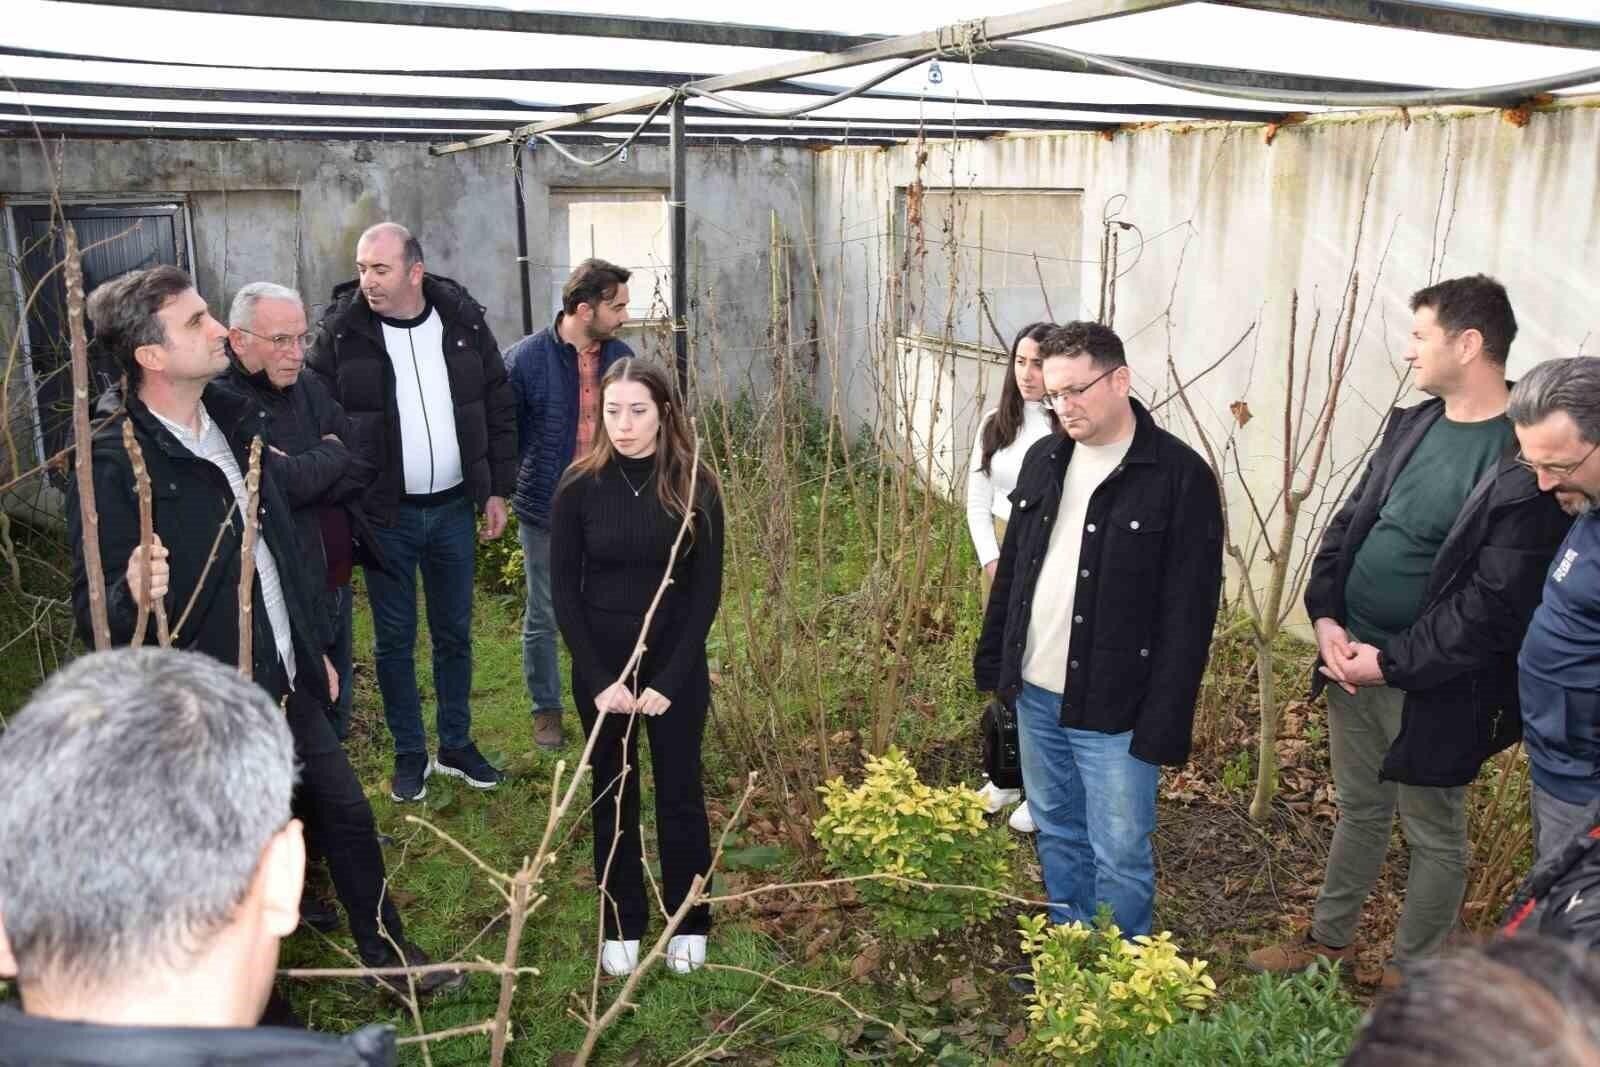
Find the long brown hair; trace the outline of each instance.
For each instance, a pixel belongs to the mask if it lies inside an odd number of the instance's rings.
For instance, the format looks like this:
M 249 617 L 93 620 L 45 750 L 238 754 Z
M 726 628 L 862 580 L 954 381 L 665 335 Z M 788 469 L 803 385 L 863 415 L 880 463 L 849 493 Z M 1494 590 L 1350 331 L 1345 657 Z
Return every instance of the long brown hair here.
M 1015 360 L 1021 343 L 1025 340 L 1043 341 L 1053 327 L 1052 323 L 1040 321 L 1024 326 L 1017 334 L 1012 343 L 999 405 L 994 415 L 985 424 L 981 439 L 981 463 L 979 468 L 985 475 L 989 474 L 992 457 L 995 452 L 1010 445 L 1015 439 L 1023 424 L 1025 403 L 1016 380 Z
M 668 513 L 681 519 L 690 508 L 690 487 L 695 443 L 667 372 L 657 364 L 635 357 L 627 357 L 614 362 L 601 379 L 599 392 L 602 411 L 606 389 L 619 382 L 632 381 L 645 385 L 658 409 L 659 420 L 655 450 L 657 492 L 662 505 Z M 596 433 L 588 453 L 569 466 L 561 481 L 561 488 L 583 476 L 598 476 L 617 454 L 603 423 Z M 717 479 L 711 467 L 703 461 L 699 463 L 697 494 L 701 500 L 718 491 Z

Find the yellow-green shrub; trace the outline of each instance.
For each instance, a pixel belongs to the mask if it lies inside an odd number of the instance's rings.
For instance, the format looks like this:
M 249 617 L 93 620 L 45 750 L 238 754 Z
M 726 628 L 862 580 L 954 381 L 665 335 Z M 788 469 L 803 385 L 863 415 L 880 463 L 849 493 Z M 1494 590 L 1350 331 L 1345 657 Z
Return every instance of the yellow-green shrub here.
M 935 788 L 920 782 L 916 770 L 896 747 L 883 756 L 867 759 L 865 780 L 853 790 L 837 777 L 820 787 L 826 811 L 813 828 L 830 868 L 843 875 L 888 874 L 919 881 L 997 889 L 1009 883 L 1011 841 L 991 829 L 984 817 L 984 805 L 977 793 L 965 787 Z M 934 891 L 885 880 L 858 882 L 858 891 L 888 929 L 905 938 L 925 936 L 994 914 L 1001 902 L 989 893 L 954 890 Z
M 1045 914 L 1021 917 L 1022 949 L 1030 959 L 1035 989 L 1028 997 L 1029 1032 L 1021 1050 L 1038 1062 L 1074 1061 L 1141 1040 L 1206 1008 L 1215 996 L 1215 985 L 1202 959 L 1183 960 L 1168 932 L 1124 940 L 1119 929 L 1104 916 L 1094 924 L 1052 924 Z

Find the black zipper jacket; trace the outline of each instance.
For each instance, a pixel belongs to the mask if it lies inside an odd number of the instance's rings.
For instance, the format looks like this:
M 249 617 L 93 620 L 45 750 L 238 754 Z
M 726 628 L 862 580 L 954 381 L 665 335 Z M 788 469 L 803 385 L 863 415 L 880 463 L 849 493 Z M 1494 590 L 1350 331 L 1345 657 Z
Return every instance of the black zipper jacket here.
M 1468 495 L 1434 561 L 1417 621 L 1380 651 L 1379 664 L 1387 685 L 1405 692 L 1401 731 L 1384 759 L 1380 778 L 1415 785 L 1446 787 L 1471 783 L 1484 760 L 1521 738 L 1516 657 L 1529 622 L 1539 602 L 1546 571 L 1571 522 L 1552 495 L 1539 490 L 1535 476 L 1507 452 Z M 1346 622 L 1345 589 L 1356 552 L 1374 527 L 1396 479 L 1445 406 L 1438 398 L 1392 413 L 1381 441 L 1360 480 L 1326 528 L 1310 572 L 1304 603 L 1310 618 Z M 1314 669 L 1311 695 L 1320 693 L 1327 680 Z
M 108 618 L 113 646 L 130 645 L 138 612 L 126 579 L 127 561 L 140 541 L 139 506 L 131 464 L 122 440 L 122 421 L 131 420 L 150 476 L 154 531 L 169 551 L 170 580 L 164 607 L 174 632 L 174 647 L 199 651 L 231 665 L 238 660 L 238 591 L 243 524 L 226 477 L 215 465 L 194 455 L 135 397 L 131 397 L 125 413 L 104 426 L 94 437 L 91 455 Z M 276 563 L 296 653 L 296 685 L 320 700 L 328 697 L 322 654 L 330 642 L 328 620 L 303 562 L 290 509 L 269 465 L 263 464 L 257 527 Z M 242 473 L 247 471 L 251 439 L 267 430 L 258 406 L 213 383 L 202 396 L 207 412 L 228 439 Z M 86 645 L 92 646 L 88 583 L 82 548 L 84 535 L 75 479 L 69 482 L 66 506 L 69 540 L 74 549 L 73 604 L 78 630 Z M 257 573 L 253 589 L 252 676 L 276 697 L 276 648 Z M 157 644 L 154 615 L 148 621 L 145 644 Z
M 1060 726 L 1111 733 L 1133 732 L 1131 753 L 1153 764 L 1182 765 L 1190 754 L 1194 705 L 1208 657 L 1222 583 L 1221 500 L 1215 476 L 1204 460 L 1180 439 L 1157 426 L 1142 404 L 1133 400 L 1136 429 L 1125 458 L 1092 495 L 1083 530 L 1067 676 L 1057 687 L 1063 692 Z M 976 688 L 1011 698 L 1022 688 L 1022 666 L 1033 598 L 1052 595 L 1036 585 L 1059 508 L 1064 476 L 1075 445 L 1069 437 L 1056 433 L 1034 444 L 1024 459 L 974 661 Z
M 448 278 L 427 273 L 423 283 L 424 296 L 443 321 L 443 347 L 466 492 L 480 512 L 489 496 L 512 497 L 516 484 L 518 453 L 516 404 L 502 356 L 479 305 L 462 286 Z M 369 519 L 391 526 L 405 485 L 394 372 L 386 351 L 381 321 L 371 310 L 354 280 L 336 286 L 306 364 L 322 377 L 359 431 L 359 451 L 377 470 L 363 501 Z
M 338 1036 L 277 1027 L 228 1028 L 112 1026 L 47 1019 L 26 1015 L 10 1005 L 0 1005 L 0 1067 L 390 1067 L 397 1062 L 393 1028 L 372 1024 L 348 1035 Z

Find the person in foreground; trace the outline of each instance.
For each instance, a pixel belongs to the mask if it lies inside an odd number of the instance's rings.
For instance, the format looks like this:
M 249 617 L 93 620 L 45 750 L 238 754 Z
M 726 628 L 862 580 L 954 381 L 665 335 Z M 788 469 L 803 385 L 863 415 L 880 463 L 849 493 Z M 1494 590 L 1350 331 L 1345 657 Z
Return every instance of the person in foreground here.
M 1548 360 L 1529 371 L 1513 389 L 1507 410 L 1520 444 L 1520 461 L 1567 514 L 1576 517 L 1563 543 L 1557 548 L 1518 659 L 1523 738 L 1530 765 L 1532 815 L 1537 859 L 1542 860 L 1559 850 L 1574 833 L 1587 828 L 1587 808 L 1600 798 L 1600 521 L 1595 512 L 1600 493 L 1600 361 L 1591 356 Z
M 1310 570 L 1304 604 L 1315 628 L 1320 660 L 1312 695 L 1326 685 L 1329 741 L 1338 815 L 1311 926 L 1303 935 L 1250 953 L 1247 967 L 1267 974 L 1303 970 L 1316 958 L 1352 958 L 1361 911 L 1383 864 L 1397 810 L 1410 854 L 1406 893 L 1392 952 L 1397 962 L 1433 954 L 1455 927 L 1466 887 L 1468 854 L 1467 792 L 1484 760 L 1517 740 L 1519 725 L 1515 656 L 1539 597 L 1540 580 L 1570 521 L 1517 458 L 1504 369 L 1517 326 L 1505 289 L 1490 277 L 1479 275 L 1443 281 L 1413 293 L 1410 361 L 1416 387 L 1432 399 L 1393 413 L 1360 481 L 1328 524 Z M 1402 968 L 1389 964 L 1381 981 L 1391 988 L 1400 981 Z
M 1045 392 L 1063 432 L 1036 442 L 1022 463 L 974 663 L 976 689 L 1016 700 L 1023 781 L 1038 830 L 1037 847 L 1053 920 L 1092 922 L 1104 902 L 1125 937 L 1150 933 L 1155 892 L 1154 833 L 1160 765 L 1183 765 L 1190 752 L 1194 705 L 1207 659 L 1222 583 L 1222 518 L 1219 485 L 1204 459 L 1158 425 L 1130 392 L 1130 374 L 1120 337 L 1096 323 L 1077 322 L 1052 330 L 1040 344 Z
M 1011 513 L 1010 497 L 1024 457 L 1034 443 L 1055 430 L 1054 416 L 1044 404 L 1043 362 L 1038 345 L 1054 327 L 1048 322 L 1036 322 L 1022 328 L 1013 340 L 1011 365 L 1005 377 L 998 406 L 984 414 L 973 449 L 967 487 L 967 521 L 980 569 L 983 604 L 985 608 L 1000 555 L 999 545 Z M 1021 789 L 1003 789 L 988 781 L 979 792 L 990 814 L 1022 799 Z M 1033 833 L 1036 827 L 1025 801 L 1013 811 L 1007 823 L 1021 833 Z
M 289 815 L 295 775 L 294 741 L 285 718 L 265 692 L 222 663 L 199 653 L 154 649 L 120 649 L 84 655 L 44 682 L 0 737 L 0 772 L 10 784 L 0 812 L 0 976 L 15 977 L 24 1010 L 0 1003 L 0 1064 L 4 1067 L 183 1067 L 244 1063 L 262 1067 L 382 1067 L 396 1062 L 393 1028 L 373 1025 L 343 1037 L 256 1025 L 271 991 L 280 939 L 296 929 L 305 855 L 301 823 Z
M 1519 935 L 1413 962 L 1407 966 L 1405 984 L 1381 996 L 1357 1035 L 1344 1067 L 1490 1067 L 1547 1065 L 1565 1067 L 1600 1067 L 1600 965 L 1588 948 L 1548 938 Z
M 695 876 L 708 874 L 712 854 L 701 774 L 701 747 L 710 694 L 705 642 L 720 602 L 723 558 L 723 511 L 717 481 L 708 464 L 695 462 L 692 434 L 665 371 L 636 357 L 615 362 L 601 381 L 602 434 L 597 434 L 592 449 L 568 470 L 557 490 L 551 513 L 552 592 L 558 626 L 572 656 L 572 695 L 586 733 L 600 730 L 592 752 L 594 859 L 605 936 L 601 962 L 608 975 L 628 974 L 636 967 L 652 899 L 644 882 L 637 749 L 640 730 L 649 733 L 665 909 L 673 915 L 685 901 Z M 675 973 L 687 973 L 703 965 L 711 919 L 707 905 L 690 908 L 668 944 L 667 963 Z M 650 624 L 637 674 L 622 677 L 687 515 L 690 521 L 664 594 Z

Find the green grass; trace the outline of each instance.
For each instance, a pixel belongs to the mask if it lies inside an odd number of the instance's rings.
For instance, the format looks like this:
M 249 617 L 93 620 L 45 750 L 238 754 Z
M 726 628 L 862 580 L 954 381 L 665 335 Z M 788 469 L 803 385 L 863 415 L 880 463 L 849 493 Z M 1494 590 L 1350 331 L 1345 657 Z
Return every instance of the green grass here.
M 483 750 L 511 772 L 510 781 L 486 794 L 447 779 L 430 778 L 427 800 L 416 806 L 395 804 L 388 797 L 391 752 L 370 667 L 371 627 L 363 596 L 358 593 L 355 637 L 358 661 L 350 754 L 383 830 L 396 840 L 387 852 L 391 880 L 411 937 L 437 958 L 456 954 L 500 911 L 500 900 L 484 874 L 428 830 L 403 821 L 411 813 L 433 822 L 498 870 L 510 872 L 536 847 L 548 814 L 550 785 L 558 756 L 533 746 L 520 661 L 520 603 L 506 597 L 480 596 L 474 619 L 474 734 Z M 597 912 L 586 820 L 569 818 L 563 830 L 566 841 L 542 888 L 551 897 L 526 927 L 519 963 L 542 972 L 518 981 L 508 1063 L 544 1066 L 555 1052 L 577 1050 L 584 1029 L 570 1011 L 582 1011 L 593 977 Z M 657 967 L 637 990 L 638 1010 L 625 1014 L 605 1038 L 597 1062 L 611 1062 L 636 1049 L 645 1051 L 641 1063 L 665 1063 L 692 1048 L 757 993 L 757 979 L 709 970 L 682 978 Z M 837 1064 L 838 1043 L 819 1031 L 842 1016 L 838 1005 L 768 988 L 731 1025 L 763 1010 L 777 1014 L 734 1047 L 784 1041 L 769 1053 L 777 1064 Z M 810 964 L 796 964 L 774 940 L 748 924 L 730 921 L 713 930 L 710 960 L 774 974 L 787 983 L 833 989 L 849 981 L 849 961 L 820 956 Z M 407 1034 L 415 1028 L 399 1000 L 347 980 L 298 981 L 290 989 L 296 1009 L 317 1028 L 343 1031 L 371 1021 L 391 1021 Z M 480 974 L 462 991 L 425 1004 L 424 1021 L 430 1032 L 466 1025 L 494 1015 L 499 979 Z M 304 929 L 284 943 L 281 966 L 345 966 L 348 962 L 320 935 Z M 489 1051 L 486 1036 L 447 1040 L 432 1049 L 435 1065 L 484 1063 Z M 503 921 L 481 939 L 468 955 L 500 960 L 506 943 Z M 419 643 L 418 672 L 427 719 L 432 716 L 431 672 L 425 631 Z M 563 757 L 575 762 L 580 745 L 573 716 Z M 621 984 L 601 979 L 601 1011 Z M 420 1050 L 409 1048 L 401 1062 L 422 1063 Z M 333 938 L 349 949 L 349 936 L 342 931 Z M 651 789 L 647 759 L 643 787 Z

